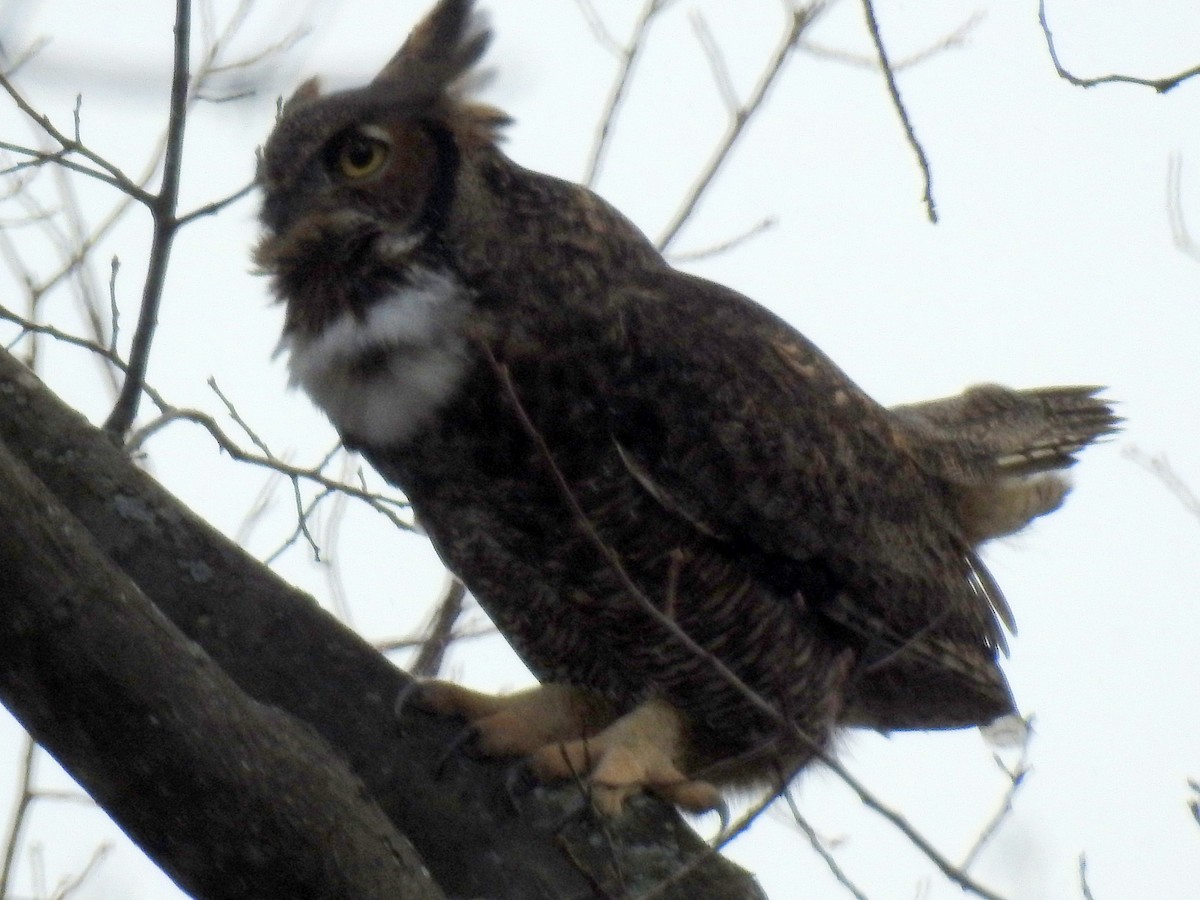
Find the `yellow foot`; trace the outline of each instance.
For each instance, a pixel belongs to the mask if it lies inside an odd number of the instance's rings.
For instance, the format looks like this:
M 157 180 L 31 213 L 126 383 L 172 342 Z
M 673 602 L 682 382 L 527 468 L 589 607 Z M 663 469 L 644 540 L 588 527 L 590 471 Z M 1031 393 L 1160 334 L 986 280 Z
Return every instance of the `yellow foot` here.
M 462 716 L 470 722 L 475 733 L 475 747 L 487 756 L 527 756 L 548 745 L 578 740 L 601 731 L 616 718 L 611 706 L 601 696 L 582 688 L 559 684 L 547 684 L 506 696 L 491 695 L 471 690 L 447 681 L 434 680 L 421 683 L 412 698 L 413 704 L 444 714 Z
M 586 779 L 593 802 L 604 815 L 619 815 L 626 799 L 642 791 L 649 791 L 693 813 L 724 809 L 720 793 L 709 782 L 689 779 L 679 767 L 686 750 L 683 716 L 664 701 L 653 700 L 645 702 L 594 736 L 574 739 L 542 747 L 532 754 L 531 764 L 535 774 L 546 781 L 572 777 Z

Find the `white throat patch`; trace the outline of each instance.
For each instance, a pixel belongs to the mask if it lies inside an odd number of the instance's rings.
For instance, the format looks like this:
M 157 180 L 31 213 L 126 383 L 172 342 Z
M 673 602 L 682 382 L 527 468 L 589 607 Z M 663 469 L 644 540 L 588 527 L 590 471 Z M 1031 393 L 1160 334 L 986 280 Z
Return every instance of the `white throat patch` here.
M 303 388 L 344 437 L 377 447 L 406 442 L 456 392 L 467 369 L 466 347 L 461 327 L 469 305 L 466 289 L 453 276 L 424 269 L 413 270 L 410 284 L 397 288 L 373 304 L 362 317 L 345 312 L 314 338 L 285 337 L 279 347 L 289 353 L 290 382 Z

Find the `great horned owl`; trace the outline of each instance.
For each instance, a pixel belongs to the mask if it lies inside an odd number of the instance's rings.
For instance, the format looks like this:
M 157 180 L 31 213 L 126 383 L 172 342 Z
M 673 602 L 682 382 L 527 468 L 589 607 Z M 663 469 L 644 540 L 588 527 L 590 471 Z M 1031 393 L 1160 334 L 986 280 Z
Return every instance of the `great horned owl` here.
M 1015 709 L 997 659 L 1012 616 L 975 550 L 1058 506 L 1067 488 L 1057 471 L 1117 421 L 1089 387 L 1020 391 L 985 386 L 943 401 L 888 410 L 872 400 L 810 342 L 767 310 L 730 289 L 675 270 L 627 219 L 588 189 L 517 166 L 497 146 L 505 115 L 471 101 L 466 85 L 489 37 L 470 0 L 442 0 L 368 86 L 327 96 L 310 81 L 285 105 L 260 160 L 263 236 L 255 256 L 286 308 L 283 342 L 293 378 L 328 415 L 345 441 L 405 492 L 446 565 L 462 579 L 544 686 L 500 699 L 437 683 L 425 687 L 425 703 L 470 717 L 485 752 L 527 754 L 544 778 L 584 774 L 600 807 L 615 811 L 632 792 L 647 789 L 693 809 L 709 808 L 720 799 L 715 786 L 775 779 L 824 753 L 839 725 L 895 729 L 956 728 L 989 722 Z

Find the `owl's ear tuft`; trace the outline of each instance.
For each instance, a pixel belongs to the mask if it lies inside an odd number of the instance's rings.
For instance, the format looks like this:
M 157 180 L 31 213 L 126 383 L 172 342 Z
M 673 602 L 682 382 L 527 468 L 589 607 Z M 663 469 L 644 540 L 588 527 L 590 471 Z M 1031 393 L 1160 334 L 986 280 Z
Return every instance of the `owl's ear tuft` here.
M 483 55 L 491 39 L 490 24 L 486 15 L 475 8 L 474 0 L 441 0 L 412 31 L 404 44 L 373 80 L 372 86 L 375 90 L 392 86 L 410 102 L 418 98 L 464 139 L 486 143 L 495 142 L 497 131 L 511 121 L 507 115 L 491 107 L 471 102 L 469 96 L 486 82 L 489 73 L 474 68 Z
M 452 88 L 482 56 L 491 38 L 490 28 L 486 16 L 475 10 L 473 0 L 441 0 L 433 10 L 414 28 L 401 48 L 375 77 L 374 82 L 404 82 L 410 85 L 421 84 L 429 90 L 441 93 Z

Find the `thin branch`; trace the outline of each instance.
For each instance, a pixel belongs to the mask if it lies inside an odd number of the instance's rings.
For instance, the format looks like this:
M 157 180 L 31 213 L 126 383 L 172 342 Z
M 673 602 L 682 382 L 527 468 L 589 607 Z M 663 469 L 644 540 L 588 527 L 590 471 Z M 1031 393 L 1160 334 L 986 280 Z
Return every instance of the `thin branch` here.
M 812 847 L 824 862 L 837 882 L 841 885 L 857 900 L 870 900 L 852 881 L 839 864 L 815 830 L 800 812 L 791 791 L 787 790 L 784 794 L 795 823 L 807 837 Z
M 576 5 L 596 40 L 605 50 L 615 57 L 621 57 L 625 49 L 606 26 L 591 0 L 575 0 Z
M 1086 855 L 1081 853 L 1079 859 L 1078 869 L 1081 893 L 1084 900 L 1096 900 L 1090 888 L 1087 877 L 1087 864 Z
M 111 334 L 111 328 L 105 320 L 100 284 L 91 266 L 78 266 L 73 270 L 74 296 L 95 342 L 102 345 Z M 65 245 L 61 251 L 64 257 L 71 256 L 87 239 L 87 228 L 81 203 L 75 188 L 75 182 L 63 168 L 57 167 L 52 172 L 54 182 L 61 199 L 61 218 L 65 223 Z M 118 372 L 112 365 L 103 365 L 102 369 L 109 389 L 114 396 L 119 388 Z M 110 285 L 109 319 L 116 313 L 115 294 Z M 108 347 L 115 349 L 115 340 L 108 340 Z
M 126 363 L 117 353 L 106 347 L 97 344 L 94 340 L 67 333 L 53 326 L 41 324 L 19 315 L 0 305 L 0 319 L 11 322 L 19 327 L 23 333 L 46 335 L 58 341 L 85 349 L 101 357 L 121 370 L 126 369 Z M 143 387 L 161 409 L 168 406 L 155 391 L 147 386 Z
M 710 160 L 656 242 L 659 249 L 665 251 L 695 211 L 700 201 L 746 128 L 748 123 L 759 109 L 768 91 L 777 79 L 805 29 L 823 8 L 819 3 L 809 7 L 790 10 L 790 20 L 783 39 L 761 75 L 748 100 L 733 111 L 727 128 Z
M 935 202 L 932 194 L 931 171 L 929 163 L 923 148 L 916 135 L 898 89 L 894 71 L 888 60 L 887 51 L 881 36 L 873 5 L 873 0 L 862 0 L 868 28 L 875 46 L 881 69 L 884 75 L 888 90 L 901 121 L 908 141 L 917 158 L 924 182 L 923 201 L 926 207 L 928 219 L 933 223 L 937 223 L 938 219 Z
M 448 580 L 444 594 L 432 617 L 416 659 L 410 667 L 410 674 L 417 678 L 431 678 L 437 676 L 441 669 L 447 651 L 454 636 L 454 629 L 463 612 L 466 590 L 462 581 L 451 575 Z
M 234 460 L 268 469 L 290 479 L 309 481 L 330 492 L 341 492 L 361 501 L 386 518 L 397 528 L 404 531 L 413 531 L 413 523 L 401 518 L 391 507 L 407 510 L 407 503 L 329 478 L 316 468 L 303 468 L 290 464 L 276 456 L 260 456 L 244 449 L 228 436 L 211 415 L 197 410 L 176 408 L 168 405 L 161 415 L 132 434 L 127 447 L 136 449 L 155 433 L 175 421 L 187 421 L 201 426 L 212 436 L 220 448 Z
M 116 283 L 120 265 L 119 257 L 114 254 L 111 260 L 110 267 L 109 292 L 110 310 L 110 330 L 108 348 L 115 356 L 119 335 L 119 324 L 120 318 L 119 305 L 117 301 Z
M 1195 518 L 1200 519 L 1200 499 L 1183 477 L 1179 475 L 1164 455 L 1150 456 L 1136 447 L 1127 447 L 1124 451 L 1124 455 L 1153 476 L 1181 503 L 1187 512 Z
M 684 648 L 706 662 L 728 684 L 736 689 L 751 705 L 777 724 L 791 736 L 803 742 L 822 763 L 856 794 L 862 803 L 893 825 L 952 882 L 986 900 L 1002 900 L 998 895 L 981 886 L 945 857 L 898 812 L 885 805 L 815 740 L 750 686 L 718 658 L 701 646 L 672 619 L 659 609 L 629 575 L 619 555 L 602 537 L 584 511 L 540 431 L 530 418 L 521 401 L 507 366 L 496 358 L 490 347 L 485 344 L 480 347 L 496 374 L 522 428 L 533 442 L 539 456 L 546 465 L 556 488 L 580 530 L 605 561 L 623 588 L 647 615 L 669 632 Z
M 274 460 L 275 456 L 266 444 L 243 418 L 231 400 L 223 393 L 214 377 L 210 376 L 207 380 L 207 384 L 225 407 L 230 417 L 243 431 L 255 446 L 263 453 L 266 458 Z
M 715 84 L 728 114 L 736 115 L 739 104 L 728 65 L 718 44 L 701 12 L 697 10 L 690 17 L 694 34 L 699 42 L 708 61 Z
M 10 97 L 21 111 L 31 119 L 60 147 L 59 151 L 47 153 L 16 145 L 0 142 L 0 148 L 35 158 L 36 164 L 53 161 L 110 184 L 149 206 L 154 197 L 134 182 L 118 167 L 83 144 L 79 138 L 76 119 L 76 137 L 69 137 L 56 128 L 47 116 L 36 111 L 5 75 L 0 75 L 0 86 Z M 95 169 L 65 158 L 69 154 L 77 154 L 92 163 Z
M 664 9 L 669 0 L 647 0 L 626 45 L 617 49 L 620 59 L 620 64 L 605 108 L 600 118 L 600 124 L 586 166 L 583 184 L 589 187 L 594 185 L 598 177 L 601 165 L 609 144 L 618 111 L 630 84 L 633 67 L 644 45 L 645 36 L 654 17 Z M 611 49 L 615 46 L 615 42 L 600 21 L 598 16 L 588 0 L 576 0 L 579 7 L 602 43 Z
M 1045 0 L 1039 0 L 1039 21 L 1044 35 L 1051 60 L 1058 76 L 1075 86 L 1086 88 L 1108 83 L 1126 83 L 1153 88 L 1158 94 L 1165 94 L 1184 82 L 1200 74 L 1200 64 L 1176 74 L 1157 79 L 1151 79 L 1121 74 L 1111 74 L 1090 78 L 1083 78 L 1075 75 L 1066 69 L 1060 61 L 1046 15 Z
M 183 141 L 188 105 L 190 28 L 190 0 L 176 0 L 173 76 L 170 93 L 169 116 L 161 189 L 150 205 L 154 222 L 154 228 L 138 323 L 133 337 L 128 370 L 118 398 L 103 427 L 109 434 L 123 438 L 129 430 L 136 415 L 148 364 L 150 348 L 156 327 L 169 256 L 178 224 L 176 213 L 181 172 Z
M 9 896 L 14 861 L 22 830 L 27 819 L 27 814 L 35 795 L 33 787 L 34 761 L 37 745 L 27 733 L 24 737 L 24 743 L 16 801 L 12 817 L 4 841 L 4 856 L 0 868 L 0 899 Z
M 75 147 L 65 147 L 55 151 L 44 151 L 5 141 L 0 141 L 0 149 L 28 157 L 27 160 L 12 165 L 0 171 L 0 175 L 12 174 L 26 169 L 39 167 L 51 163 L 67 168 L 103 182 L 128 194 L 141 202 L 148 202 L 150 195 L 138 189 L 132 183 L 69 158 L 69 153 L 81 151 Z M 5 86 L 4 80 L 0 76 L 0 86 Z
M 968 871 L 1004 821 L 1012 811 L 1014 798 L 1030 771 L 1029 760 L 1030 739 L 1032 735 L 1032 729 L 1027 729 L 1021 748 L 1020 755 L 1014 768 L 1010 770 L 1004 765 L 999 756 L 994 757 L 996 764 L 1009 780 L 1009 784 L 996 811 L 978 835 L 973 845 L 968 851 L 960 865 L 962 871 Z
M 160 411 L 160 415 L 131 434 L 125 446 L 130 453 L 137 450 L 156 433 L 174 421 L 188 421 L 202 426 L 223 451 L 236 461 L 261 467 L 291 480 L 297 504 L 302 504 L 299 493 L 299 481 L 308 481 L 322 488 L 325 495 L 339 493 L 362 502 L 386 518 L 395 527 L 404 531 L 413 531 L 413 523 L 397 514 L 396 510 L 408 510 L 406 502 L 325 476 L 321 471 L 333 456 L 333 450 L 314 468 L 304 468 L 290 464 L 270 451 L 232 408 L 231 415 L 264 452 L 262 456 L 246 450 L 228 436 L 212 416 L 201 411 L 174 407 L 147 383 L 141 388 Z M 123 372 L 128 365 L 117 353 L 90 340 L 64 332 L 52 326 L 35 323 L 0 306 L 0 319 L 14 323 L 25 333 L 43 334 L 55 340 L 85 349 L 101 357 Z M 218 396 L 228 405 L 229 401 L 217 389 Z
M 411 650 L 421 648 L 427 641 L 427 636 L 423 635 L 419 637 L 395 638 L 374 642 L 373 646 L 381 653 L 385 654 L 405 650 Z M 448 643 L 455 643 L 479 638 L 495 636 L 500 632 L 494 627 L 478 627 L 470 630 L 455 631 L 450 634 Z
M 96 847 L 82 869 L 77 874 L 65 876 L 59 883 L 51 895 L 50 900 L 66 900 L 86 883 L 87 879 L 95 872 L 99 865 L 112 850 L 112 843 L 104 842 Z
M 7 68 L 0 72 L 3 76 L 10 78 L 16 74 L 22 67 L 37 56 L 51 41 L 48 37 L 43 36 L 34 40 L 30 45 L 26 47 L 14 56 L 9 63 Z
M 984 19 L 984 13 L 976 11 L 969 16 L 961 25 L 929 45 L 897 60 L 891 60 L 892 71 L 898 73 L 915 66 L 943 52 L 962 47 L 970 33 Z M 807 40 L 801 40 L 799 46 L 802 51 L 816 57 L 856 67 L 879 71 L 880 66 L 878 56 L 867 56 Z
M 176 223 L 178 227 L 186 226 L 196 219 L 215 214 L 251 194 L 257 187 L 257 181 L 252 181 L 236 191 L 222 198 L 212 201 L 176 218 Z
M 1174 244 L 1180 250 L 1195 259 L 1200 260 L 1200 247 L 1193 237 L 1185 219 L 1182 195 L 1182 157 L 1177 153 L 1172 153 L 1169 158 L 1167 182 L 1166 186 L 1168 215 Z
M 741 233 L 712 245 L 691 251 L 669 253 L 669 259 L 673 264 L 688 263 L 710 258 L 730 251 L 749 241 L 778 224 L 778 220 L 773 216 L 767 216 Z
M 341 532 L 349 502 L 348 496 L 340 492 L 333 495 L 329 514 L 324 518 L 321 545 L 326 548 L 326 562 L 324 569 L 329 595 L 334 612 L 345 623 L 353 628 L 353 607 L 349 600 L 342 575 L 342 567 L 337 564 Z M 337 478 L 343 482 L 348 482 L 354 468 L 354 461 L 350 453 L 341 454 L 341 466 Z

